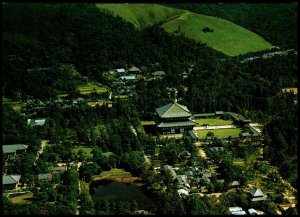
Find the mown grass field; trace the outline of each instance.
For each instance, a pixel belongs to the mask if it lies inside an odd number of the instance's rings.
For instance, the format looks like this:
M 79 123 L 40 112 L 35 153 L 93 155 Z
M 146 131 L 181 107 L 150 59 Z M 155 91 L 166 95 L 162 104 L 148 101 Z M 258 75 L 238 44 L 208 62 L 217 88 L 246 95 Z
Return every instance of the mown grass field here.
M 204 119 L 202 118 L 198 118 L 194 120 L 199 124 L 197 125 L 202 126 L 204 124 L 208 124 L 210 126 L 217 126 L 228 125 L 232 125 L 233 123 L 233 121 L 231 120 L 225 120 L 218 118 L 208 118 Z
M 208 130 L 198 130 L 196 131 L 200 137 L 206 137 L 207 133 L 209 132 L 213 132 L 214 134 L 214 136 L 228 136 L 239 135 L 241 133 L 241 129 L 239 128 L 233 128 L 231 129 L 224 129 Z
M 14 197 L 11 197 L 10 200 L 12 203 L 19 203 L 30 204 L 31 202 L 31 200 L 29 199 L 33 198 L 33 194 L 31 193 L 27 193 L 29 194 L 26 194 Z
M 162 22 L 162 26 L 167 32 L 174 33 L 182 33 L 187 37 L 208 45 L 218 51 L 230 56 L 234 56 L 251 52 L 269 49 L 273 47 L 271 44 L 258 35 L 244 28 L 229 21 L 220 18 L 193 13 L 185 10 L 177 9 L 154 4 L 101 4 L 101 3 L 96 6 L 101 9 L 105 9 L 111 11 L 116 15 L 120 16 L 138 28 L 143 28 L 146 26 L 155 24 Z M 208 32 L 206 33 L 201 30 L 206 27 L 213 29 L 213 32 Z
M 124 171 L 123 169 L 114 168 L 108 171 L 104 171 L 100 173 L 102 174 L 92 176 L 93 180 L 97 180 L 106 179 L 113 180 L 119 178 L 131 178 L 132 176 L 133 175 L 129 172 Z
M 27 105 L 25 104 L 27 103 L 17 102 L 13 102 L 11 99 L 5 98 L 2 99 L 3 104 L 9 104 L 15 112 L 21 112 L 21 108 Z
M 80 91 L 80 94 L 84 94 L 83 95 L 92 93 L 93 92 L 99 93 L 103 93 L 107 92 L 107 88 L 98 86 L 98 85 L 90 83 L 86 83 L 88 84 L 80 85 L 77 86 L 79 91 Z
M 143 126 L 148 125 L 155 125 L 155 122 L 153 121 L 141 121 L 141 125 Z

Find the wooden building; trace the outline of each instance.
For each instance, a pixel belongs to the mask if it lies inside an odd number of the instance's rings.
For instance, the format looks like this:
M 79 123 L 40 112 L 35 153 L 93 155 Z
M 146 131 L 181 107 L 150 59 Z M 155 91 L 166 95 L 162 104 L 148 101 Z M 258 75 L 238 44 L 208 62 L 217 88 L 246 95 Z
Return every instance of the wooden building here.
M 21 176 L 22 175 L 3 175 L 2 180 L 2 187 L 3 185 L 2 189 L 5 190 L 12 190 L 17 188 L 18 187 Z
M 192 130 L 196 123 L 190 119 L 192 115 L 191 113 L 186 106 L 180 104 L 175 101 L 166 105 L 156 109 L 156 114 L 155 118 L 156 126 L 161 134 L 180 134 Z

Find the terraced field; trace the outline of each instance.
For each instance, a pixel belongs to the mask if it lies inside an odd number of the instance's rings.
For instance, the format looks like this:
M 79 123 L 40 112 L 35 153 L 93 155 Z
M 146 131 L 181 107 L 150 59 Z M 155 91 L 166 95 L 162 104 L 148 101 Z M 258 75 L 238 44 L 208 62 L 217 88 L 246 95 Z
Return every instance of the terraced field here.
M 98 86 L 98 85 L 90 83 L 89 83 L 82 85 L 78 85 L 78 89 L 80 92 L 80 94 L 84 94 L 83 95 L 92 93 L 93 92 L 99 93 L 98 94 L 107 92 L 107 88 Z

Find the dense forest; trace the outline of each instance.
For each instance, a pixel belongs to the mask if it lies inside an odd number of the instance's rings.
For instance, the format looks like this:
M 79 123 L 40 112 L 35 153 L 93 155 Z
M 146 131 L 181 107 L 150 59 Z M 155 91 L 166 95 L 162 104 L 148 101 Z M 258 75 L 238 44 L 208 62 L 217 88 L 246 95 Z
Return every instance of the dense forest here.
M 92 175 L 116 167 L 124 169 L 136 175 L 141 173 L 147 187 L 159 179 L 149 170 L 141 169 L 144 153 L 153 155 L 155 143 L 162 145 L 161 155 L 168 164 L 178 163 L 178 154 L 186 149 L 194 154 L 194 147 L 188 139 L 184 138 L 182 143 L 172 140 L 155 140 L 141 129 L 140 120 L 151 120 L 155 109 L 173 100 L 175 96 L 168 93 L 167 88 L 172 87 L 178 89 L 178 102 L 187 106 L 194 113 L 229 111 L 240 113 L 254 121 L 264 124 L 264 158 L 279 168 L 281 175 L 295 187 L 297 183 L 298 105 L 293 94 L 282 93 L 281 88 L 298 86 L 297 74 L 298 68 L 297 52 L 265 59 L 256 59 L 246 62 L 240 60 L 253 55 L 261 55 L 263 52 L 230 58 L 202 44 L 186 38 L 182 35 L 170 35 L 157 25 L 140 30 L 135 29 L 133 25 L 107 11 L 101 11 L 93 4 L 41 4 L 7 3 L 3 5 L 3 70 L 2 85 L 3 97 L 18 101 L 32 99 L 52 100 L 43 110 L 35 112 L 34 116 L 47 118 L 46 124 L 37 130 L 27 125 L 27 118 L 15 111 L 7 104 L 2 105 L 3 144 L 25 143 L 29 145 L 28 151 L 6 166 L 8 174 L 21 174 L 23 182 L 30 184 L 36 181 L 37 174 L 46 172 L 50 162 L 91 160 L 94 164 L 82 166 L 79 174 L 71 170 L 62 177 L 62 183 L 50 183 L 59 185 L 54 192 L 47 192 L 48 185 L 39 184 L 40 191 L 34 193 L 36 204 L 26 206 L 13 204 L 3 196 L 4 214 L 74 214 L 76 209 L 78 179 L 90 181 Z M 297 48 L 296 17 L 295 4 L 167 4 L 171 6 L 227 19 L 261 35 L 272 43 L 284 48 Z M 77 86 L 87 75 L 89 79 L 109 85 L 104 73 L 114 68 L 127 68 L 133 65 L 146 68 L 145 75 L 162 69 L 167 75 L 160 79 L 141 79 L 135 83 L 136 95 L 125 100 L 112 98 L 112 109 L 107 105 L 91 107 L 84 103 L 66 108 L 53 100 L 61 92 L 68 93 L 71 99 L 78 96 Z M 206 197 L 200 198 L 192 197 L 184 201 L 170 193 L 154 195 L 157 203 L 153 211 L 157 214 L 213 214 L 228 214 L 227 205 L 232 204 L 245 203 L 245 195 L 238 196 L 230 193 L 221 198 L 222 204 L 216 199 Z M 82 193 L 82 212 L 86 214 L 130 214 L 136 210 L 135 202 L 117 203 L 92 203 L 88 201 L 86 195 Z M 56 146 L 47 148 L 34 167 L 35 155 L 43 138 Z M 82 153 L 74 154 L 71 147 L 82 145 L 93 148 L 93 158 L 88 158 Z M 273 214 L 273 208 L 266 203 L 262 203 L 268 214 Z M 168 174 L 163 174 L 163 181 L 168 183 Z M 115 155 L 105 156 L 103 152 L 113 152 Z M 186 79 L 181 75 L 185 72 L 189 75 Z M 234 175 L 241 172 L 234 167 Z M 131 129 L 136 129 L 136 137 Z M 226 162 L 221 165 L 227 169 Z M 26 106 L 22 111 L 30 110 Z
M 164 5 L 171 7 L 183 9 L 198 13 L 222 18 L 235 23 L 258 34 L 276 46 L 287 48 L 297 48 L 297 3 L 280 4 L 268 3 L 267 4 L 261 3 L 252 4 L 244 3 L 228 3 L 224 4 L 220 3 L 219 4 L 201 3 L 169 3 Z
M 146 66 L 159 62 L 163 68 L 167 69 L 171 75 L 173 70 L 180 71 L 183 62 L 192 62 L 199 58 L 204 58 L 222 56 L 206 46 L 200 44 L 181 36 L 172 36 L 157 26 L 150 27 L 140 31 L 136 30 L 132 24 L 126 22 L 120 17 L 116 18 L 109 12 L 101 11 L 92 4 L 11 4 L 4 4 L 3 27 L 3 53 L 4 71 L 2 83 L 4 96 L 14 96 L 21 92 L 25 94 L 32 95 L 22 81 L 30 76 L 30 72 L 43 68 L 54 67 L 58 64 L 73 64 L 75 68 L 82 76 L 86 75 L 102 81 L 102 73 L 110 69 L 135 65 Z M 32 86 L 35 81 L 31 80 L 28 84 Z M 53 88 L 49 87 L 51 90 L 43 90 L 49 93 Z M 46 97 L 42 95 L 34 97 L 42 98 Z M 66 79 L 62 78 L 62 84 Z M 44 82 L 48 82 L 46 77 Z

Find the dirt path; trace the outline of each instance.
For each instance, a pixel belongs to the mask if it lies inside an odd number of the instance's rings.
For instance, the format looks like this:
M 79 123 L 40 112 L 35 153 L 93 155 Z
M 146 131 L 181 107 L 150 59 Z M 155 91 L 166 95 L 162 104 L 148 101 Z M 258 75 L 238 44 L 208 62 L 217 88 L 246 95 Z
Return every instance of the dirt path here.
M 34 164 L 35 165 L 36 165 L 36 161 L 40 158 L 39 157 L 43 152 L 45 148 L 45 146 L 48 141 L 46 140 L 42 140 L 41 142 L 41 146 L 39 152 L 38 150 L 36 158 Z
M 199 155 L 200 156 L 205 159 L 207 159 L 207 156 L 205 152 L 201 146 L 201 143 L 200 142 L 196 142 L 193 144 L 197 147 Z

